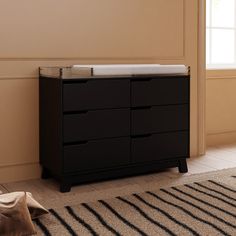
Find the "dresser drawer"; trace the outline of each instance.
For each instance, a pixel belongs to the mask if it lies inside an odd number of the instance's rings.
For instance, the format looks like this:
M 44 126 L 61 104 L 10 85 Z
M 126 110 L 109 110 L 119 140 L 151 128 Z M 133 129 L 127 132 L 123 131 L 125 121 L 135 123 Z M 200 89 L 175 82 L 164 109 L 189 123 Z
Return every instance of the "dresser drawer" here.
M 68 114 L 64 115 L 64 143 L 70 142 L 74 142 L 83 140 L 87 140 L 112 137 L 130 136 L 130 109 L 114 109 L 112 110 L 105 110 L 89 111 L 84 113 L 78 114 Z
M 189 132 L 175 132 L 171 133 L 154 134 L 149 136 L 132 138 L 131 144 L 132 148 L 131 152 L 132 154 L 132 162 L 145 162 L 159 160 L 164 159 L 168 159 L 180 157 L 188 157 L 189 153 Z
M 172 131 L 185 130 L 189 129 L 189 110 L 188 105 L 171 105 L 169 106 L 155 106 L 137 109 L 132 110 L 131 115 L 131 134 L 134 135 L 154 133 Z
M 132 107 L 146 106 L 155 105 L 178 104 L 185 103 L 189 103 L 189 79 L 184 77 L 174 77 L 170 78 L 166 77 L 167 78 L 151 78 L 136 80 L 131 82 L 131 103 Z
M 90 80 L 72 83 L 67 84 L 66 82 L 63 86 L 63 101 L 64 111 L 74 111 L 81 110 L 98 109 L 115 108 L 130 107 L 130 80 L 121 79 L 117 80 L 109 79 L 111 80 L 96 79 L 98 80 Z
M 130 138 L 120 138 L 108 139 L 92 141 L 78 145 L 70 145 L 64 147 L 64 172 L 73 172 L 85 170 L 91 170 L 100 168 L 104 168 L 122 165 L 128 164 L 130 161 Z

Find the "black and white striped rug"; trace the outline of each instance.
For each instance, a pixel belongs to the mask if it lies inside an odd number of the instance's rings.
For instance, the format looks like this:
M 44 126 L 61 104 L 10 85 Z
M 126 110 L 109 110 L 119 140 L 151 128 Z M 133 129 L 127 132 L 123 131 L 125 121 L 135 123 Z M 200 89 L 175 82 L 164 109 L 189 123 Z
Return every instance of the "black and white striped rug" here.
M 236 235 L 236 189 L 230 186 L 210 180 L 207 181 L 163 189 L 125 196 L 115 198 L 107 200 L 101 200 L 90 203 L 84 203 L 74 206 L 67 206 L 57 209 L 50 209 L 50 214 L 35 221 L 35 224 L 39 235 L 47 235 L 64 236 L 68 235 L 77 236 L 97 235 L 106 236 L 115 235 L 130 236 L 141 235 L 146 236 L 173 235 L 171 236 L 199 235 L 203 236 L 208 235 L 212 236 L 217 235 Z

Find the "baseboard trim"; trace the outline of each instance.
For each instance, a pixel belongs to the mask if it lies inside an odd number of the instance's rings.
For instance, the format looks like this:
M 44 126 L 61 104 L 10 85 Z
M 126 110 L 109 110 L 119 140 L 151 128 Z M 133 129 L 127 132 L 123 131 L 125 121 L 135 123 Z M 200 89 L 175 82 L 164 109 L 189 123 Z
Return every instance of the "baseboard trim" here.
M 4 166 L 0 167 L 0 184 L 4 183 L 21 181 L 26 180 L 32 179 L 36 179 L 40 177 L 41 169 L 39 163 L 33 163 L 31 164 L 20 165 Z
M 232 131 L 230 132 L 224 132 L 220 133 L 208 134 L 206 139 L 207 145 L 208 146 L 214 146 L 227 144 L 231 144 L 235 143 L 236 145 L 236 131 Z

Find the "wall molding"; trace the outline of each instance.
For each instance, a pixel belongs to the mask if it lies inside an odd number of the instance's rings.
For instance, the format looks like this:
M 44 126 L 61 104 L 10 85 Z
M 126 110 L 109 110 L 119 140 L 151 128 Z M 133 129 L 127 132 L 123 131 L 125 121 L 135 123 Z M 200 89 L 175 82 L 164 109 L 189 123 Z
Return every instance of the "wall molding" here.
M 220 80 L 231 79 L 229 80 L 233 79 L 236 79 L 236 76 L 209 76 L 208 75 L 207 80 Z
M 34 76 L 0 76 L 0 80 L 18 80 L 19 79 L 24 80 L 22 79 L 33 80 L 38 79 L 37 76 L 32 77 Z
M 6 168 L 10 167 L 19 166 L 34 165 L 39 164 L 39 161 L 35 162 L 24 162 L 18 163 L 4 164 L 5 165 L 0 164 L 0 170 L 2 168 Z
M 0 57 L 0 61 L 69 61 L 73 60 L 90 61 L 102 61 L 106 60 L 117 61 L 141 61 L 146 60 L 150 61 L 163 60 L 184 60 L 185 58 L 184 54 L 183 56 L 178 57 L 174 56 L 162 57 L 120 57 Z
M 81 54 L 69 53 L 67 55 L 62 53 L 53 53 L 51 58 L 49 53 L 36 52 L 34 55 L 31 51 L 28 55 L 23 52 L 19 54 L 15 53 L 2 55 L 0 57 L 0 62 L 1 68 L 4 68 L 1 73 L 0 80 L 9 80 L 9 84 L 11 80 L 32 80 L 28 82 L 34 86 L 37 86 L 37 78 L 38 80 L 37 67 L 40 65 L 65 65 L 79 63 L 83 64 L 88 63 L 98 64 L 105 63 L 150 63 L 173 64 L 186 64 L 193 67 L 191 84 L 193 90 L 192 93 L 191 102 L 193 114 L 191 122 L 192 133 L 191 134 L 191 145 L 192 153 L 196 155 L 201 152 L 205 137 L 203 132 L 204 120 L 197 120 L 203 118 L 203 114 L 200 113 L 202 108 L 202 91 L 200 91 L 203 85 L 196 80 L 200 76 L 199 71 L 203 69 L 200 67 L 196 68 L 197 64 L 197 60 L 201 62 L 200 57 L 197 59 L 198 54 L 197 49 L 197 31 L 201 31 L 201 26 L 197 29 L 197 11 L 198 1 L 181 0 L 178 4 L 180 4 L 181 12 L 179 10 L 179 21 L 178 25 L 182 30 L 179 35 L 181 39 L 178 44 L 179 49 L 162 53 L 163 56 L 158 56 L 153 53 L 151 57 L 146 53 L 139 57 L 129 57 L 127 52 L 123 57 L 92 57 L 96 54 L 90 54 L 90 57 L 80 57 Z M 18 181 L 22 179 L 27 179 L 40 176 L 40 166 L 38 162 L 24 162 L 22 163 L 13 163 L 0 166 L 0 180 L 14 181 Z M 172 55 L 166 56 L 167 53 Z M 101 52 L 99 56 L 103 56 Z M 27 156 L 27 160 L 31 160 Z M 32 96 L 37 96 L 36 93 Z M 116 54 L 119 56 L 123 54 Z
M 176 48 L 168 47 L 172 50 L 162 50 L 163 46 L 160 43 L 156 44 L 156 41 L 152 41 L 153 50 L 147 53 L 139 49 L 143 47 L 146 51 L 146 47 L 141 40 L 139 44 L 135 44 L 136 47 L 129 53 L 130 45 L 125 39 L 118 47 L 116 42 L 104 47 L 99 48 L 99 43 L 112 41 L 119 39 L 121 35 L 127 38 L 127 31 L 133 33 L 130 29 L 133 25 L 137 26 L 140 18 L 140 5 L 145 5 L 145 1 L 141 1 L 136 8 L 136 4 L 131 4 L 121 3 L 117 6 L 131 10 L 134 15 L 134 19 L 129 16 L 129 12 L 124 12 L 124 18 L 127 22 L 120 23 L 115 21 L 115 26 L 126 29 L 119 32 L 118 37 L 102 37 L 97 45 L 96 41 L 88 42 L 91 44 L 89 48 L 97 48 L 100 50 L 85 50 L 84 45 L 88 43 L 87 37 L 96 36 L 97 31 L 94 31 L 90 24 L 85 33 L 81 30 L 75 30 L 75 28 L 70 28 L 75 19 L 68 17 L 68 21 L 63 22 L 75 40 L 66 39 L 64 34 L 61 33 L 60 21 L 53 21 L 55 28 L 52 34 L 46 35 L 39 48 L 37 45 L 37 40 L 30 41 L 29 37 L 34 37 L 30 34 L 29 27 L 24 27 L 28 19 L 21 15 L 17 16 L 22 16 L 20 22 L 24 25 L 23 29 L 26 34 L 21 34 L 19 30 L 13 31 L 6 31 L 5 34 L 13 32 L 12 36 L 18 36 L 18 49 L 11 40 L 5 44 L 9 46 L 9 50 L 3 50 L 0 60 L 48 60 L 123 60 L 167 60 L 165 59 L 179 60 L 184 59 L 186 55 L 185 45 L 186 41 L 186 20 L 188 0 L 177 0 L 173 1 L 169 0 L 167 2 L 159 1 L 148 4 L 152 9 L 151 14 L 152 18 L 147 18 L 148 24 L 151 30 L 146 32 L 146 25 L 140 24 L 140 27 L 133 27 L 137 36 L 140 32 L 144 34 L 148 32 L 150 34 L 154 33 L 158 41 L 161 37 L 161 43 L 165 42 L 165 28 L 161 25 L 161 20 L 166 20 L 174 30 L 170 30 L 175 34 L 169 34 L 170 44 L 175 45 L 170 39 L 174 36 L 176 43 Z M 104 28 L 104 21 L 100 17 L 100 11 L 95 11 L 91 21 L 96 23 L 101 20 L 101 24 L 97 26 L 102 32 L 111 29 Z M 35 19 L 39 30 L 33 31 L 37 37 L 44 28 L 45 21 Z M 100 4 L 102 9 L 105 11 L 108 9 L 115 10 L 113 4 Z M 156 33 L 155 26 L 157 25 L 154 20 L 157 20 L 159 29 L 161 29 L 162 35 Z M 68 47 L 64 51 L 57 47 L 69 45 L 74 47 Z M 168 12 L 163 15 L 163 11 L 156 7 L 163 7 Z M 109 14 L 106 20 L 113 19 L 114 14 Z M 86 5 L 84 10 L 90 12 L 90 6 Z M 128 34 L 128 35 L 134 42 L 136 36 Z M 61 15 L 56 12 L 55 17 L 60 20 Z M 121 55 L 119 48 L 121 45 L 124 49 Z M 169 10 L 173 12 L 173 17 L 168 15 Z M 169 8 L 169 4 L 174 4 L 175 8 Z M 63 10 L 63 5 L 59 4 L 59 9 Z M 156 56 L 156 50 L 162 56 Z M 64 42 L 64 38 L 69 42 L 66 45 Z M 96 53 L 100 54 L 100 58 L 96 57 Z M 24 50 L 17 50 L 22 46 Z M 48 24 L 51 25 L 50 16 Z M 24 43 L 29 41 L 29 46 Z M 57 39 L 59 43 L 54 43 Z M 137 24 L 134 20 L 138 20 Z M 105 53 L 106 57 L 102 57 Z M 50 48 L 48 43 L 51 43 Z M 171 17 L 170 21 L 167 20 Z M 113 35 L 108 31 L 111 36 Z M 44 18 L 47 20 L 47 16 Z M 156 11 L 156 9 L 161 11 Z
M 186 20 L 186 0 L 183 0 L 183 23 L 182 21 L 183 27 L 183 36 L 182 34 L 183 38 L 183 40 L 182 44 L 183 42 L 182 48 L 183 46 L 183 51 L 182 56 L 181 58 L 185 59 L 186 57 L 186 36 L 187 38 L 186 29 L 186 23 L 187 25 Z
M 39 164 L 40 163 L 34 163 L 26 165 L 8 166 L 4 167 L 0 167 L 0 183 L 5 183 L 22 181 L 32 179 L 36 179 L 40 178 L 41 168 Z
M 205 25 L 206 13 L 205 0 L 200 0 L 198 3 L 198 9 L 199 7 L 198 16 L 198 71 L 197 90 L 198 112 L 198 154 L 201 155 L 205 154 L 206 148 L 206 75 L 205 48 Z
M 212 132 L 207 133 L 208 136 L 213 135 L 218 135 L 225 134 L 236 133 L 236 130 L 224 130 L 226 131 Z
M 206 140 L 207 142 L 207 146 L 214 146 L 228 144 L 236 144 L 236 131 L 228 131 L 230 132 L 217 133 L 207 134 Z

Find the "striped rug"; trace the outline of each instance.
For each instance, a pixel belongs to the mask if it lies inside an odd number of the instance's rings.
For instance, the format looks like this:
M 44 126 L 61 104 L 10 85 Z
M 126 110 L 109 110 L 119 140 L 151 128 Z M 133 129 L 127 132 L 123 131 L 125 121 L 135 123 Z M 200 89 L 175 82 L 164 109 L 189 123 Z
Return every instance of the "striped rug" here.
M 199 235 L 203 236 L 208 235 L 212 236 L 217 235 L 236 235 L 236 189 L 221 183 L 210 180 L 207 181 L 179 186 L 126 196 L 122 196 L 107 200 L 100 200 L 96 202 L 88 203 L 84 203 L 74 206 L 67 206 L 56 209 L 50 209 L 50 214 L 35 221 L 35 224 L 39 235 L 47 235 L 64 236 L 68 235 L 77 236 L 85 236 L 89 235 L 100 236 L 120 235 L 127 236 L 133 236 L 138 235 L 147 236 L 171 235 L 172 236 Z

